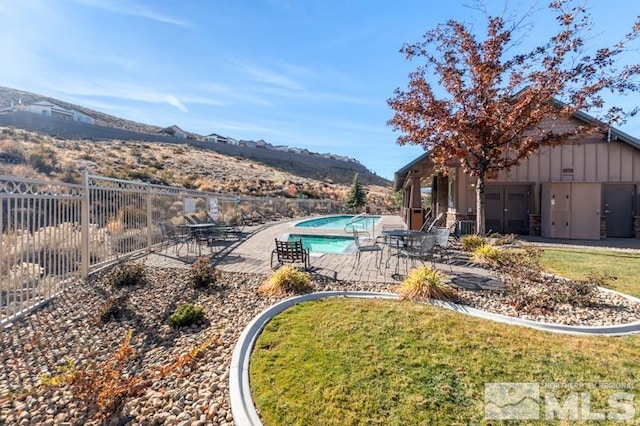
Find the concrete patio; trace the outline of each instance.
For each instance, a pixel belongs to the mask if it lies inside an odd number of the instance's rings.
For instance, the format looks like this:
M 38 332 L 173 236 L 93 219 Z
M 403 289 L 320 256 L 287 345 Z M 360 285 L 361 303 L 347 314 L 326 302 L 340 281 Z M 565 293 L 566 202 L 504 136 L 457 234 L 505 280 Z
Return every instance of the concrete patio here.
M 218 269 L 230 272 L 239 272 L 261 274 L 269 274 L 273 272 L 270 266 L 271 253 L 275 245 L 274 240 L 290 233 L 320 235 L 350 235 L 341 229 L 295 228 L 296 224 L 305 218 L 271 223 L 256 227 L 246 228 L 244 238 L 211 247 L 202 246 L 202 255 L 211 257 L 213 265 Z M 395 274 L 397 257 L 391 257 L 387 268 L 385 264 L 390 250 L 386 247 L 383 253 L 384 259 L 379 269 L 379 259 L 374 252 L 362 252 L 360 263 L 356 271 L 356 253 L 343 254 L 311 253 L 311 267 L 314 275 L 342 281 L 399 283 L 405 276 L 405 259 L 399 259 L 398 275 Z M 473 289 L 503 289 L 502 283 L 485 270 L 459 261 L 445 263 L 436 263 L 436 267 L 450 277 L 452 285 Z M 147 260 L 147 264 L 155 264 L 159 266 L 186 267 L 198 256 L 192 249 L 188 254 L 183 246 L 176 255 L 172 249 L 153 254 Z M 383 225 L 404 225 L 400 216 L 382 216 L 374 230 L 374 236 L 378 236 Z

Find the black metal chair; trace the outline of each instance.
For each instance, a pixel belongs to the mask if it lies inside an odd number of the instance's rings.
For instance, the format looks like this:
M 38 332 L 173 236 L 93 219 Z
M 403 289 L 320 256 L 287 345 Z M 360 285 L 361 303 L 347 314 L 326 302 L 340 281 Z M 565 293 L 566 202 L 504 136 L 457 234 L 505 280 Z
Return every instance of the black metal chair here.
M 163 239 L 163 243 L 167 243 L 166 249 L 168 250 L 171 245 L 174 245 L 174 250 L 177 255 L 180 246 L 187 245 L 187 252 L 189 249 L 189 244 L 192 242 L 190 233 L 179 233 L 173 224 L 169 222 L 160 222 L 159 225 L 161 233 Z
M 405 257 L 405 274 L 409 273 L 407 263 L 411 260 L 412 266 L 415 264 L 415 260 L 420 260 L 424 265 L 424 261 L 428 259 L 431 261 L 432 266 L 434 266 L 434 254 L 436 243 L 436 234 L 421 234 L 405 238 L 403 247 L 400 248 L 399 255 Z M 398 274 L 398 262 L 396 265 L 396 274 Z
M 277 264 L 276 268 L 285 263 L 300 263 L 304 264 L 305 271 L 306 270 L 310 269 L 310 265 L 309 250 L 305 249 L 302 244 L 302 240 L 294 241 L 281 241 L 275 239 L 276 248 L 271 252 L 271 268 L 274 269 L 274 254 L 277 259 Z

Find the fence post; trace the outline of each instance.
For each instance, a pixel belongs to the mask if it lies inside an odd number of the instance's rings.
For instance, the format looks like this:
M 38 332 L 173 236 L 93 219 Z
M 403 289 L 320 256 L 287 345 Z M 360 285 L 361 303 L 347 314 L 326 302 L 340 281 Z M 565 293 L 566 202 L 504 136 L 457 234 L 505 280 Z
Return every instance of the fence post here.
M 90 260 L 89 243 L 89 228 L 90 224 L 89 205 L 89 182 L 88 171 L 83 171 L 83 195 L 81 205 L 81 213 L 80 222 L 81 230 L 81 272 L 83 277 L 88 277 Z
M 152 229 L 153 225 L 152 216 L 151 185 L 146 185 L 146 196 L 147 218 L 147 251 L 150 252 L 153 244 L 152 237 Z

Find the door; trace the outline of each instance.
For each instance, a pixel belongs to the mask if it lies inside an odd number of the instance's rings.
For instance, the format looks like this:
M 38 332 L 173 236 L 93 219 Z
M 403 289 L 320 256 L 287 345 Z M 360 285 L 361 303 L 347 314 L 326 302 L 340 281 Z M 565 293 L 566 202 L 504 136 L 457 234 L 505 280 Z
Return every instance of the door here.
M 504 188 L 499 187 L 485 186 L 485 229 L 487 233 L 496 232 L 502 233 L 504 218 Z
M 602 192 L 600 183 L 571 182 L 571 194 L 570 235 L 570 239 L 581 239 L 600 240 L 601 211 L 601 194 Z
M 604 211 L 607 237 L 634 237 L 633 226 L 635 187 L 634 185 L 606 185 L 604 188 Z
M 525 186 L 509 186 L 504 188 L 504 198 L 505 202 L 504 211 L 504 234 L 514 233 L 515 234 L 528 234 L 529 214 L 529 202 L 530 194 L 529 187 Z
M 489 232 L 498 232 L 504 234 L 514 233 L 517 234 L 528 234 L 530 199 L 530 187 L 526 185 L 510 186 L 487 186 L 485 193 L 485 229 Z

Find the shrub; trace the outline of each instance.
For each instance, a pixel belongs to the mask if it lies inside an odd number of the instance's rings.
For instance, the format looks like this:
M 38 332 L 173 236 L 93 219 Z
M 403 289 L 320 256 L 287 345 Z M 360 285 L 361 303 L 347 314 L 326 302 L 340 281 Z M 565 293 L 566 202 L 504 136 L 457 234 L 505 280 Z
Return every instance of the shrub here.
M 169 324 L 175 327 L 179 327 L 188 326 L 200 321 L 204 320 L 204 315 L 203 311 L 201 307 L 190 304 L 181 304 L 174 313 L 169 316 Z
M 98 364 L 91 364 L 84 366 L 78 366 L 70 359 L 66 359 L 64 365 L 58 368 L 58 374 L 53 376 L 45 375 L 40 376 L 42 385 L 55 387 L 69 385 L 69 389 L 74 397 L 84 402 L 92 411 L 91 419 L 103 422 L 113 413 L 119 409 L 127 398 L 139 396 L 148 385 L 141 377 L 131 376 L 125 372 L 128 361 L 136 354 L 130 344 L 132 334 L 130 330 L 117 351 L 106 360 Z
M 528 313 L 535 314 L 554 311 L 557 305 L 565 304 L 580 307 L 587 307 L 593 304 L 596 288 L 596 284 L 591 280 L 575 281 L 557 278 L 544 274 L 532 276 L 527 280 L 511 278 L 508 282 L 509 295 L 513 305 L 519 310 Z
M 496 240 L 494 244 L 500 246 L 505 245 L 509 245 L 513 244 L 516 240 L 517 237 L 516 234 L 507 234 L 505 235 L 500 235 Z
M 301 271 L 289 265 L 285 265 L 271 275 L 268 280 L 263 283 L 259 289 L 259 293 L 266 295 L 283 295 L 291 293 L 304 293 L 309 291 L 312 289 L 311 280 L 311 276 L 307 273 Z
M 117 287 L 134 286 L 143 283 L 145 276 L 144 264 L 141 262 L 136 264 L 126 264 L 118 266 L 110 277 L 110 282 L 113 286 Z
M 586 280 L 576 281 L 558 278 L 548 274 L 543 273 L 538 261 L 543 250 L 532 247 L 526 247 L 521 250 L 509 250 L 504 252 L 503 259 L 503 265 L 509 276 L 507 283 L 510 298 L 515 307 L 523 312 L 535 313 L 553 311 L 557 305 L 566 304 L 573 306 L 584 307 L 592 305 L 596 294 L 597 286 L 604 284 L 609 277 L 605 276 L 589 275 Z
M 471 235 L 464 235 L 461 239 L 462 250 L 469 252 L 473 251 L 477 248 L 485 244 L 485 240 L 482 236 L 470 234 Z
M 412 269 L 408 275 L 398 287 L 396 291 L 400 295 L 401 299 L 422 299 L 455 300 L 457 295 L 456 290 L 449 286 L 443 283 L 444 276 L 441 272 L 434 268 L 425 266 Z
M 471 260 L 476 263 L 487 264 L 493 266 L 501 266 L 501 251 L 496 247 L 490 244 L 486 244 L 478 247 L 474 251 Z
M 101 322 L 106 323 L 119 317 L 120 317 L 124 309 L 127 298 L 126 296 L 115 297 L 111 296 L 104 303 L 99 309 L 98 315 Z
M 216 283 L 219 275 L 211 266 L 210 259 L 203 257 L 198 259 L 197 259 L 191 267 L 190 273 L 191 283 L 195 288 L 204 288 Z
M 524 279 L 533 275 L 541 273 L 540 258 L 542 254 L 542 249 L 531 246 L 526 246 L 521 249 L 503 250 L 500 255 L 500 262 L 507 272 L 514 276 L 520 277 Z
M 34 152 L 30 154 L 28 160 L 29 164 L 33 166 L 37 170 L 42 173 L 48 175 L 56 170 L 58 162 L 55 152 L 51 148 L 47 147 L 41 147 L 38 152 Z

